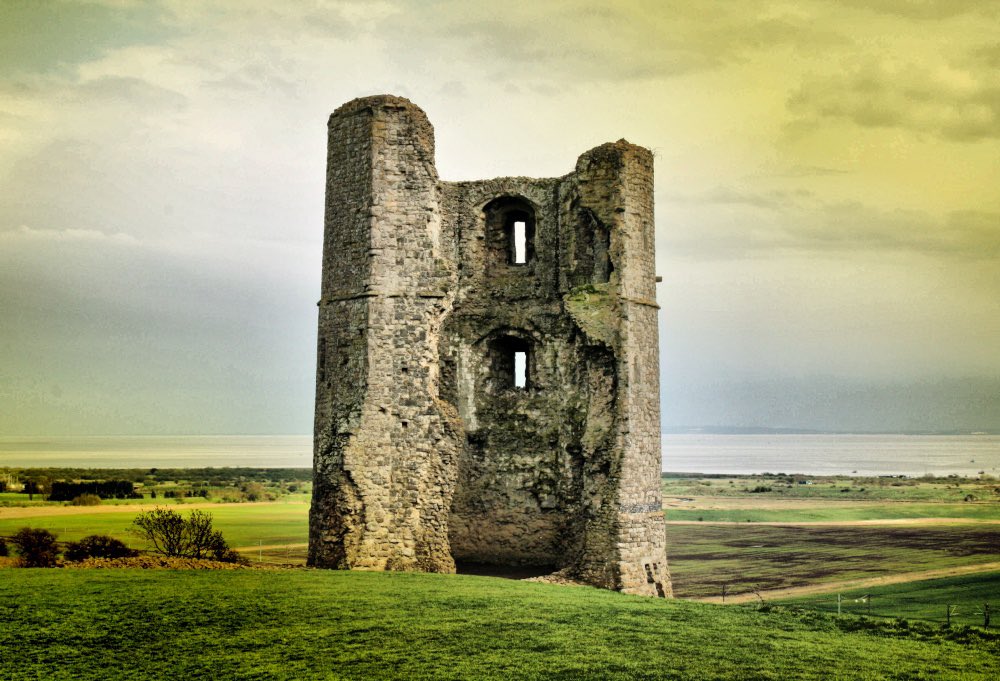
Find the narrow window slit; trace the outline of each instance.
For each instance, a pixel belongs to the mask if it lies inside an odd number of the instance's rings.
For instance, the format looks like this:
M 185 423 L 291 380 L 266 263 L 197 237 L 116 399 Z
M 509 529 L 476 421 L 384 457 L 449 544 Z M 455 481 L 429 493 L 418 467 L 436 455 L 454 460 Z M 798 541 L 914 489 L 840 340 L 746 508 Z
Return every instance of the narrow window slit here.
M 526 225 L 525 221 L 514 221 L 513 232 L 513 264 L 525 264 L 527 261 L 527 248 Z
M 531 354 L 533 350 L 530 342 L 520 338 L 508 335 L 495 338 L 490 343 L 489 347 L 491 370 L 491 378 L 490 382 L 494 390 L 501 391 L 514 389 L 521 390 L 533 389 L 532 364 Z
M 514 356 L 514 388 L 525 388 L 527 384 L 527 353 L 523 351 L 515 351 Z

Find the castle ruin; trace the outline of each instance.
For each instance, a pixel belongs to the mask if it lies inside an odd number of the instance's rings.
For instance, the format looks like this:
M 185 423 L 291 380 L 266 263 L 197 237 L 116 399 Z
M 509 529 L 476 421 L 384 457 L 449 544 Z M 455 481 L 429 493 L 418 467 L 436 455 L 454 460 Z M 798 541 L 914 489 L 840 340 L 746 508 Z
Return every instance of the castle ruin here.
M 580 156 L 573 172 L 558 178 L 507 177 L 481 181 L 441 182 L 435 169 L 433 129 L 423 111 L 405 99 L 388 95 L 355 99 L 330 116 L 314 442 L 314 489 L 310 518 L 309 565 L 330 568 L 455 572 L 456 562 L 543 567 L 596 586 L 644 595 L 671 596 L 660 488 L 659 372 L 653 208 L 653 160 L 650 151 L 622 140 L 597 147 Z

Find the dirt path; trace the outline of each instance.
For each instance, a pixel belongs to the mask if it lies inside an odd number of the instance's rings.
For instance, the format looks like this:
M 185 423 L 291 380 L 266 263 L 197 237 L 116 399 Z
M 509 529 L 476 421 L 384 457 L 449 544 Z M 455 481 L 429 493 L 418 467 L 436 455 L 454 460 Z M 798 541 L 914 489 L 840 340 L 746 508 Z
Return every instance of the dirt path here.
M 256 545 L 245 545 L 233 547 L 234 550 L 243 553 L 248 553 L 260 550 L 272 550 L 308 548 L 308 543 L 286 543 L 284 544 Z
M 1000 570 L 1000 561 L 980 564 L 896 574 L 882 577 L 855 579 L 779 589 L 759 591 L 760 597 L 766 600 L 795 597 L 903 583 L 922 580 L 965 575 Z M 727 596 L 725 601 L 727 605 L 755 601 L 759 597 L 754 593 L 742 593 Z M 714 597 L 690 599 L 703 602 L 722 603 L 722 597 Z

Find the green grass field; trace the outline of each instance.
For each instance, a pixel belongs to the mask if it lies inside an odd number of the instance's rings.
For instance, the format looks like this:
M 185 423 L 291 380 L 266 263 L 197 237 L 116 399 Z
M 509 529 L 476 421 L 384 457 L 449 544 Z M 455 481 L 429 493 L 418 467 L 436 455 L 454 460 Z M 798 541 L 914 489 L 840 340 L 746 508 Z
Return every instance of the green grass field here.
M 995 634 L 943 632 L 937 627 L 899 627 L 851 618 L 633 597 L 589 588 L 573 588 L 467 576 L 317 571 L 165 571 L 0 569 L 0 679 L 131 679 L 194 678 L 239 679 L 921 679 L 993 679 L 1000 673 L 1000 642 Z
M 784 523 L 803 522 L 829 522 L 887 520 L 921 518 L 951 518 L 955 519 L 1000 521 L 1000 503 L 963 503 L 959 504 L 911 502 L 864 502 L 856 505 L 818 501 L 801 505 L 772 508 L 760 508 L 762 501 L 748 498 L 740 508 L 717 509 L 713 508 L 696 508 L 690 509 L 667 507 L 666 520 L 725 522 L 780 522 Z M 702 506 L 708 504 L 708 500 L 703 500 Z
M 836 613 L 836 592 L 780 601 L 793 609 L 773 608 L 769 595 L 764 610 L 634 598 L 587 588 L 570 588 L 478 577 L 300 571 L 197 572 L 0 569 L 0 650 L 25 651 L 20 658 L 0 654 L 0 678 L 384 678 L 629 678 L 774 678 L 997 678 L 1000 634 L 939 629 L 947 605 L 957 605 L 954 624 L 973 624 L 983 601 L 1000 602 L 1000 572 L 842 591 L 843 618 Z M 668 498 L 667 519 L 689 521 L 668 525 L 668 551 L 675 592 L 681 599 L 719 596 L 724 583 L 730 593 L 795 587 L 990 563 L 1000 559 L 1000 502 L 978 500 L 990 488 L 979 481 L 924 481 L 905 485 L 860 483 L 848 494 L 839 480 L 818 486 L 756 478 L 679 479 L 675 492 L 695 484 L 712 493 Z M 231 546 L 268 563 L 304 563 L 308 521 L 308 494 L 295 493 L 270 503 L 204 504 Z M 63 506 L 37 502 L 26 508 L 6 507 L 0 498 L 0 536 L 25 526 L 50 528 L 63 542 L 105 533 L 141 548 L 130 527 L 137 508 Z M 141 507 L 157 504 L 180 509 L 205 500 L 142 500 Z M 871 621 L 856 617 L 868 607 L 855 599 L 873 592 Z M 911 519 L 899 524 L 856 524 L 887 519 Z M 762 524 L 821 521 L 829 525 Z M 945 525 L 934 518 L 957 518 Z
M 304 548 L 297 546 L 289 552 L 286 545 L 300 545 L 306 542 L 308 537 L 308 499 L 303 495 L 294 495 L 282 501 L 265 503 L 211 504 L 204 508 L 213 518 L 215 528 L 221 531 L 231 546 L 249 549 L 262 545 L 269 548 L 263 551 L 264 557 L 273 562 L 304 562 Z M 61 509 L 40 508 L 37 515 L 26 517 L 7 517 L 0 508 L 0 536 L 13 534 L 17 529 L 27 526 L 47 529 L 57 534 L 59 541 L 75 541 L 89 534 L 105 534 L 122 540 L 131 546 L 145 548 L 132 529 L 132 521 L 136 515 L 136 511 L 117 511 L 102 507 L 67 507 L 71 514 L 58 513 Z M 178 508 L 183 514 L 185 505 L 171 504 L 160 504 L 169 508 Z
M 668 554 L 676 595 L 687 599 L 720 595 L 724 583 L 733 591 L 783 588 L 889 574 L 938 569 L 1000 560 L 1000 525 L 967 523 L 946 525 L 916 522 L 904 525 L 780 526 L 744 522 L 719 524 L 707 521 L 668 525 Z M 206 508 L 231 546 L 238 548 L 253 560 L 275 563 L 304 563 L 308 530 L 308 504 L 306 495 L 293 495 L 273 503 L 210 504 Z M 7 517 L 17 509 L 0 509 L 0 535 L 9 535 L 24 526 L 41 527 L 55 532 L 61 541 L 75 541 L 88 534 L 109 534 L 137 547 L 144 547 L 131 530 L 135 511 L 120 511 L 104 506 L 30 509 L 17 510 L 23 517 Z M 768 510 L 769 518 L 801 517 L 804 513 L 824 514 L 823 501 L 816 501 L 811 510 Z M 935 504 L 887 502 L 888 506 L 910 506 L 909 517 L 921 518 L 921 509 Z M 845 521 L 843 509 L 827 509 L 827 520 Z M 976 504 L 961 504 L 955 508 L 975 517 Z M 765 513 L 751 508 L 733 513 Z
M 943 624 L 948 621 L 948 610 L 950 606 L 952 625 L 984 625 L 984 605 L 988 603 L 991 613 L 991 627 L 1000 630 L 1000 571 L 982 574 L 927 580 L 884 586 L 846 590 L 839 593 L 841 612 L 905 618 Z M 831 593 L 820 596 L 782 599 L 777 603 L 831 613 L 838 611 L 838 593 Z
M 965 502 L 970 495 L 978 502 L 991 501 L 1000 503 L 1000 481 L 989 474 L 972 478 L 946 477 L 903 478 L 897 477 L 817 476 L 772 474 L 739 476 L 684 474 L 663 474 L 662 489 L 666 497 L 751 497 L 759 499 L 788 499 L 927 502 Z

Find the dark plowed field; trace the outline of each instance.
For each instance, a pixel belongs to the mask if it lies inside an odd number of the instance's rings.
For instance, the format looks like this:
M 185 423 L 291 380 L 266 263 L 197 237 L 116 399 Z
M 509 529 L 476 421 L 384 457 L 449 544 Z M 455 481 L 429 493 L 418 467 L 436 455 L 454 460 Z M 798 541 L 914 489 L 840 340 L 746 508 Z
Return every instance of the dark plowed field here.
M 990 562 L 1000 559 L 1000 528 L 966 525 L 944 526 L 783 526 L 698 523 L 668 526 L 668 552 L 675 594 L 680 597 L 718 596 L 724 583 L 729 593 L 803 586 L 813 583 Z

